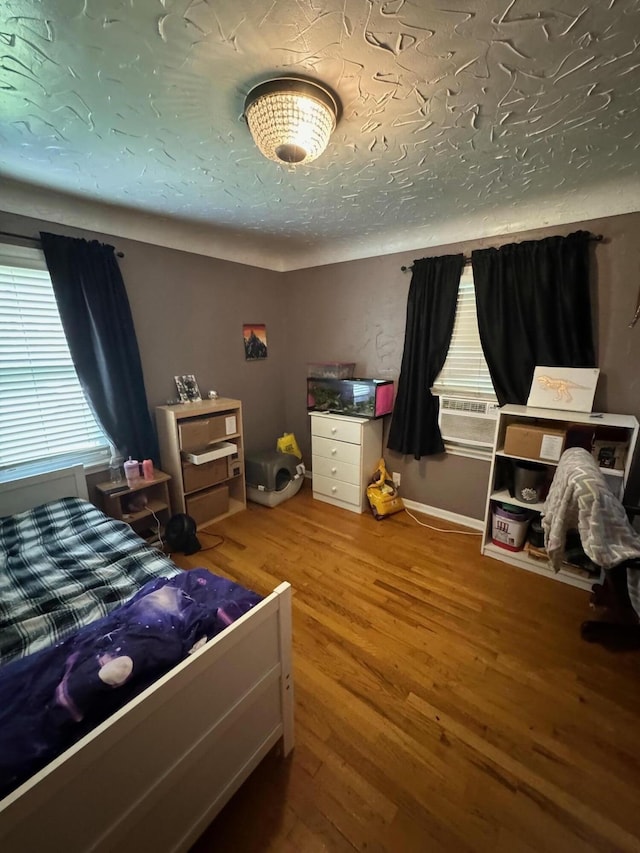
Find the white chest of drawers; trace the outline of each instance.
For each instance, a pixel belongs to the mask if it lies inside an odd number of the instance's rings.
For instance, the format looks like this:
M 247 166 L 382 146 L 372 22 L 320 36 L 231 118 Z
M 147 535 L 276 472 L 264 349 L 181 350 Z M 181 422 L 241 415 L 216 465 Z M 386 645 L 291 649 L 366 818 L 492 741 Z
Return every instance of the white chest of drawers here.
M 373 420 L 316 412 L 311 412 L 312 456 L 312 478 L 314 498 L 357 513 L 362 513 L 368 506 L 366 487 L 382 455 L 383 419 Z

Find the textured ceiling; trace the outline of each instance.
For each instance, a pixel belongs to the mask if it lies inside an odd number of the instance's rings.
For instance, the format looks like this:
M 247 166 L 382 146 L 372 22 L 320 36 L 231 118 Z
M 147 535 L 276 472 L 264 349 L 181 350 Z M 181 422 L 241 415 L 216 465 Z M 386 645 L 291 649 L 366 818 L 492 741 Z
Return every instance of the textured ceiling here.
M 477 237 L 527 225 L 573 220 L 637 209 L 640 117 L 640 0 L 473 0 L 297 0 L 4 0 L 0 13 L 0 176 L 28 184 L 198 223 L 200 238 L 222 234 L 237 255 L 244 244 L 247 262 L 260 263 L 256 253 L 269 242 L 275 249 L 266 265 L 283 268 L 320 260 L 323 251 L 336 258 L 391 251 L 472 235 L 464 224 L 473 222 Z M 269 76 L 302 73 L 331 85 L 343 103 L 343 115 L 326 152 L 314 163 L 291 171 L 261 158 L 242 118 L 244 97 L 252 85 Z M 589 208 L 589 198 L 597 199 L 600 209 Z

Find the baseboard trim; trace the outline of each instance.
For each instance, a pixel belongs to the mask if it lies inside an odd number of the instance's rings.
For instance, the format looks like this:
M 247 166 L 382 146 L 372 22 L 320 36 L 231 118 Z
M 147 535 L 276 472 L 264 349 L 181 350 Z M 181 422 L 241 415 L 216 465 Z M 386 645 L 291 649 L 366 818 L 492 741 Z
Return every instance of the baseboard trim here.
M 406 508 L 412 510 L 482 532 L 484 529 L 484 521 L 452 512 L 436 507 L 403 498 L 403 502 Z M 305 472 L 305 478 L 312 480 L 312 473 L 308 468 Z
M 452 512 L 436 507 L 427 505 L 414 501 L 403 498 L 403 502 L 406 508 L 431 516 L 476 530 L 480 531 L 484 531 L 484 523 L 482 519 L 477 519 Z

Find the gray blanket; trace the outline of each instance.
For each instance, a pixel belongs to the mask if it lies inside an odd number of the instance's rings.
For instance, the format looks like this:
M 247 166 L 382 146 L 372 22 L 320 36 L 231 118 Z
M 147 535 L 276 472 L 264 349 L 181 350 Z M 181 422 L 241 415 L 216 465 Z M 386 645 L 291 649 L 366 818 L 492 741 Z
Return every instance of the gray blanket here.
M 592 561 L 606 571 L 627 560 L 640 558 L 640 535 L 631 527 L 621 502 L 611 491 L 602 473 L 590 453 L 582 448 L 573 448 L 565 451 L 562 455 L 543 509 L 542 525 L 544 530 L 545 546 L 555 570 L 559 570 L 562 562 L 566 532 L 571 529 L 578 529 L 583 550 Z M 640 616 L 640 570 L 628 569 L 627 578 L 631 603 Z

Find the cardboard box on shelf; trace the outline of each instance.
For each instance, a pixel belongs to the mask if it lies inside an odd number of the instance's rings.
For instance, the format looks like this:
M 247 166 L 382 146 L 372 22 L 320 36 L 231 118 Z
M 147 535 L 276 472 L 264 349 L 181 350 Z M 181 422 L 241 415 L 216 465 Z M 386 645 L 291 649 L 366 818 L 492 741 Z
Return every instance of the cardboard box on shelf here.
M 221 482 L 228 478 L 228 463 L 226 458 L 220 458 L 198 465 L 183 461 L 182 465 L 184 489 L 185 493 L 191 492 L 211 486 Z
M 508 455 L 542 461 L 558 462 L 563 451 L 566 438 L 566 430 L 555 425 L 522 423 L 514 423 L 507 426 L 505 436 L 504 452 Z
M 225 412 L 207 417 L 197 417 L 179 422 L 178 427 L 180 442 L 181 451 L 200 451 L 215 442 L 220 442 L 227 437 L 237 432 L 237 419 L 234 413 Z
M 229 488 L 226 486 L 216 486 L 216 487 L 197 493 L 187 496 L 185 501 L 187 514 L 191 515 L 197 525 L 204 524 L 215 519 L 215 518 L 228 512 L 229 508 Z

